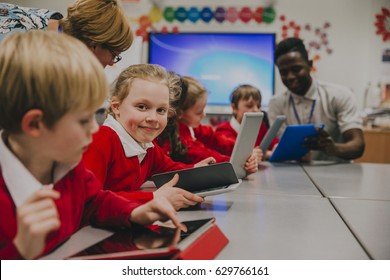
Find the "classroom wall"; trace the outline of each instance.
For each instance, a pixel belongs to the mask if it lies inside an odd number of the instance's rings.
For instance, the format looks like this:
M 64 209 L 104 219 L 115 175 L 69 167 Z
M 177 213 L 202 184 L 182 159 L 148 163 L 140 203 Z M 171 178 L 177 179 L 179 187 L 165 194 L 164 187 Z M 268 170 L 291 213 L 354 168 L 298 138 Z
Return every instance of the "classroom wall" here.
M 376 30 L 374 24 L 376 20 L 375 15 L 381 12 L 382 7 L 390 8 L 390 0 L 255 0 L 242 0 L 239 4 L 234 0 L 188 0 L 184 1 L 174 0 L 136 0 L 124 6 L 132 20 L 133 29 L 136 30 L 139 26 L 138 22 L 134 21 L 134 17 L 138 15 L 147 14 L 153 2 L 160 4 L 162 8 L 169 6 L 175 7 L 180 6 L 187 8 L 194 6 L 200 8 L 207 6 L 214 8 L 218 6 L 226 7 L 231 6 L 239 8 L 246 6 L 251 8 L 261 6 L 266 7 L 272 5 L 276 12 L 276 19 L 270 24 L 252 22 L 244 23 L 239 21 L 233 24 L 228 22 L 220 23 L 213 20 L 208 23 L 200 21 L 194 23 L 187 21 L 179 24 L 176 20 L 171 24 L 163 22 L 154 25 L 158 28 L 177 26 L 180 31 L 211 31 L 275 32 L 279 41 L 281 37 L 281 30 L 283 23 L 293 21 L 300 26 L 310 25 L 312 29 L 319 28 L 324 30 L 323 26 L 327 23 L 331 25 L 325 30 L 329 42 L 328 47 L 333 51 L 329 55 L 325 48 L 311 50 L 311 56 L 320 57 L 313 63 L 317 71 L 313 74 L 319 79 L 345 85 L 353 89 L 357 96 L 359 107 L 363 107 L 364 92 L 369 82 L 377 82 L 390 83 L 390 62 L 382 62 L 382 54 L 386 49 L 390 49 L 390 40 L 383 42 L 382 37 L 375 34 Z M 66 8 L 73 0 L 54 1 L 46 0 L 16 0 L 11 2 L 23 6 L 55 9 L 66 15 Z M 317 40 L 314 32 L 302 29 L 299 36 L 307 42 Z M 285 90 L 276 71 L 275 93 L 279 93 Z M 284 22 L 279 19 L 282 14 L 286 17 Z M 143 56 L 142 61 L 146 62 Z

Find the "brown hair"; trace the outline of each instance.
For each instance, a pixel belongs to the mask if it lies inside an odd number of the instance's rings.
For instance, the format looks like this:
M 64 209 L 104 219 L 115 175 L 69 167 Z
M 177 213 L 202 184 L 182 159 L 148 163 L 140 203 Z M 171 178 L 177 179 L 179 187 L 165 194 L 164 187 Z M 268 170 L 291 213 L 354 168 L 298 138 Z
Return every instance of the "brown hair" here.
M 240 100 L 247 100 L 251 98 L 257 102 L 258 102 L 258 106 L 260 109 L 261 103 L 261 94 L 259 89 L 253 86 L 246 84 L 242 85 L 240 85 L 234 89 L 235 90 L 231 93 L 230 98 L 231 104 L 234 104 L 237 108 Z
M 186 87 L 186 91 L 183 91 L 182 95 L 183 95 L 180 99 L 180 104 L 178 105 L 177 112 L 179 115 L 185 111 L 190 108 L 201 98 L 208 93 L 206 89 L 199 81 L 192 77 L 188 76 L 184 76 L 183 79 L 184 86 Z

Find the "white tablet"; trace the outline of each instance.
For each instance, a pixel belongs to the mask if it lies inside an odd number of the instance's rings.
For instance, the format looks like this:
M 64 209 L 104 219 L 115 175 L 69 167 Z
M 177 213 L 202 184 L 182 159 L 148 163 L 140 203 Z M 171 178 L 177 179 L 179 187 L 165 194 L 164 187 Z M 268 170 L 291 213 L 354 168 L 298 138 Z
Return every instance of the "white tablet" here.
M 278 115 L 275 120 L 260 143 L 259 147 L 263 152 L 264 155 L 265 153 L 271 144 L 274 139 L 277 135 L 278 132 L 285 121 L 286 120 L 286 116 L 282 115 Z
M 263 119 L 264 113 L 262 112 L 248 112 L 243 114 L 244 115 L 236 141 L 233 150 L 230 161 L 233 167 L 238 179 L 242 179 L 246 176 L 246 172 L 244 168 L 246 162 L 249 157 L 252 153 L 260 128 Z

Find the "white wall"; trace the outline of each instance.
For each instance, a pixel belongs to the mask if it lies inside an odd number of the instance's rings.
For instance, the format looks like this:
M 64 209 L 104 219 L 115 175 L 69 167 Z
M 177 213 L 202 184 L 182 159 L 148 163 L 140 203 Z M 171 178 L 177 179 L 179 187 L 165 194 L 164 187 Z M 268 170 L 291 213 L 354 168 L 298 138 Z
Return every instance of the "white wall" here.
M 386 81 L 390 84 L 390 62 L 384 63 L 380 60 L 384 49 L 390 49 L 390 41 L 382 42 L 382 38 L 375 34 L 375 14 L 379 13 L 382 6 L 390 9 L 390 0 L 257 0 L 244 0 L 240 1 L 230 0 L 185 0 L 157 0 L 156 2 L 168 6 L 176 6 L 180 5 L 187 8 L 191 6 L 199 7 L 208 6 L 212 7 L 221 6 L 228 6 L 241 7 L 246 5 L 251 7 L 266 6 L 272 2 L 277 13 L 277 19 L 271 24 L 258 24 L 254 22 L 233 24 L 227 23 L 220 24 L 213 20 L 209 24 L 198 22 L 194 24 L 187 21 L 180 25 L 176 20 L 170 25 L 177 25 L 181 31 L 231 31 L 260 32 L 275 32 L 280 41 L 281 22 L 278 17 L 283 14 L 290 20 L 294 21 L 302 26 L 308 23 L 314 28 L 323 26 L 324 22 L 330 22 L 331 26 L 327 31 L 330 47 L 334 50 L 330 56 L 323 49 L 317 53 L 322 57 L 315 65 L 318 69 L 314 76 L 320 79 L 345 85 L 353 89 L 357 96 L 360 107 L 362 107 L 364 91 L 369 81 Z M 66 9 L 71 0 L 52 1 L 48 0 L 15 0 L 10 2 L 23 6 L 55 9 L 66 15 Z M 141 0 L 142 5 L 134 12 L 134 5 L 129 13 L 133 14 L 138 12 L 143 15 L 150 5 L 150 0 Z M 277 93 L 283 91 L 284 87 L 277 74 L 275 89 Z M 312 35 L 302 31 L 300 36 L 305 40 L 310 40 Z M 132 27 L 138 28 L 135 22 Z M 163 22 L 160 26 L 169 24 Z

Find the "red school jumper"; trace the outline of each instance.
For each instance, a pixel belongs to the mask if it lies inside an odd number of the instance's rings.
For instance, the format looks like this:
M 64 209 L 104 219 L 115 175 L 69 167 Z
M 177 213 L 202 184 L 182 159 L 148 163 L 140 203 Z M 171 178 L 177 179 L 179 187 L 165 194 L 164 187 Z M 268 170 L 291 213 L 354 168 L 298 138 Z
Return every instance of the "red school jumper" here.
M 122 144 L 118 135 L 112 128 L 104 125 L 100 127 L 98 132 L 94 134 L 92 142 L 83 156 L 86 167 L 92 171 L 104 186 L 104 188 L 112 191 L 120 195 L 129 199 L 135 199 L 144 202 L 153 199 L 153 192 L 147 192 L 139 191 L 140 186 L 154 174 L 170 171 L 191 168 L 194 166 L 172 161 L 156 143 L 153 147 L 148 149 L 143 161 L 140 163 L 137 156 L 130 157 L 126 157 Z
M 187 152 L 185 156 L 181 161 L 188 164 L 192 163 L 193 164 L 203 160 L 208 157 L 214 157 L 217 162 L 226 162 L 230 160 L 230 154 L 224 154 L 233 149 L 234 142 L 223 135 L 216 135 L 212 127 L 205 125 L 201 125 L 194 130 L 195 139 L 191 136 L 190 128 L 186 125 L 180 122 L 179 123 L 179 128 L 180 140 L 182 141 L 183 145 L 187 147 Z M 167 155 L 172 147 L 167 139 L 162 146 Z
M 83 164 L 79 163 L 76 167 L 69 171 L 67 175 L 54 184 L 53 189 L 60 192 L 60 198 L 55 201 L 61 224 L 59 229 L 49 234 L 46 240 L 46 245 L 43 252 L 43 255 L 47 254 L 65 241 L 82 226 L 87 224 L 91 224 L 99 226 L 130 226 L 129 218 L 132 211 L 141 204 L 138 202 L 130 201 L 116 195 L 111 192 L 101 190 L 101 184 L 97 179 L 90 171 L 86 170 Z M 18 259 L 22 258 L 13 243 L 15 237 L 17 232 L 16 207 L 10 194 L 6 186 L 0 167 L 0 212 L 2 216 L 0 227 L 0 259 Z
M 234 139 L 235 142 L 238 135 L 238 134 L 231 125 L 229 120 L 219 125 L 216 129 L 216 133 L 219 135 L 224 135 L 229 138 Z M 263 121 L 262 123 L 256 141 L 255 146 L 259 146 L 261 142 L 268 130 L 267 126 Z M 269 148 L 271 151 L 272 149 L 279 141 L 276 137 L 271 143 L 271 144 Z M 230 154 L 232 151 L 231 149 Z

